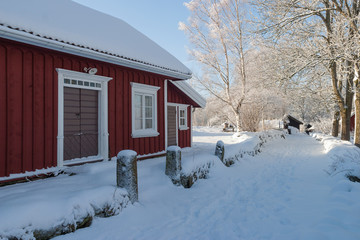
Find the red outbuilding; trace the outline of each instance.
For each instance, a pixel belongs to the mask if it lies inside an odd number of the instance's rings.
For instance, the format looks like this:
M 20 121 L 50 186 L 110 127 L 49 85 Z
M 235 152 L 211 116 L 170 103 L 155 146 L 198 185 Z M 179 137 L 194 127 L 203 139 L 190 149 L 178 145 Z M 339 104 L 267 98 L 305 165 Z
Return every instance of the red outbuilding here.
M 168 146 L 190 147 L 192 142 L 191 125 L 192 108 L 205 107 L 206 101 L 184 81 L 192 77 L 190 70 L 174 57 L 151 40 L 121 20 L 68 0 L 37 0 L 33 1 L 21 0 L 13 0 L 0 3 L 0 181 L 5 181 L 22 175 L 12 175 L 43 169 L 108 159 L 124 149 L 133 149 L 142 157 L 152 156 L 164 153 Z
M 350 119 L 350 130 L 351 132 L 355 131 L 355 114 L 353 114 Z

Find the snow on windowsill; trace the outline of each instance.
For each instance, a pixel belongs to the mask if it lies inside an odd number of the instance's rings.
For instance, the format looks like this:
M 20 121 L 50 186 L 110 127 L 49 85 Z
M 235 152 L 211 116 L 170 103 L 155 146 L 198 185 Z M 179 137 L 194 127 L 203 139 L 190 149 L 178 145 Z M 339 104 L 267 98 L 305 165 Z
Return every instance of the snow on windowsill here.
M 158 132 L 154 130 L 138 130 L 140 131 L 135 131 L 132 133 L 132 137 L 134 138 L 149 137 L 155 137 L 160 135 L 159 132 Z

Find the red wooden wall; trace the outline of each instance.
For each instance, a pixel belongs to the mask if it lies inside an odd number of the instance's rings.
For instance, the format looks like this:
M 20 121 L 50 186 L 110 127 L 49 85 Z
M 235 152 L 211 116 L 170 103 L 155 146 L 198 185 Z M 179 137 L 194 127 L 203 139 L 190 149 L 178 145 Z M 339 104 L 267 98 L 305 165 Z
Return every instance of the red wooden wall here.
M 167 98 L 168 102 L 173 103 L 196 105 L 194 106 L 198 105 L 197 104 L 191 100 L 191 99 L 175 86 L 170 82 L 168 82 L 168 96 Z M 190 105 L 187 109 L 187 126 L 190 128 L 187 130 L 178 130 L 178 146 L 182 148 L 187 147 L 191 147 L 191 108 Z
M 59 59 L 46 52 L 36 50 L 21 46 L 12 42 L 0 41 L 0 177 L 9 175 L 11 173 L 18 173 L 48 167 L 55 166 L 57 161 L 56 143 L 57 131 L 57 74 L 51 67 L 55 65 L 59 65 Z
M 355 115 L 352 115 L 350 119 L 350 131 L 355 131 Z
M 164 84 L 165 76 L 145 72 L 54 51 L 6 40 L 0 38 L 0 177 L 7 176 L 12 173 L 17 173 L 54 166 L 57 164 L 57 113 L 58 75 L 55 68 L 60 68 L 83 72 L 84 67 L 96 67 L 98 71 L 97 75 L 108 76 L 114 78 L 109 83 L 108 89 L 109 135 L 109 141 L 110 157 L 115 155 L 122 149 L 133 149 L 139 154 L 156 153 L 165 149 L 164 128 Z M 136 138 L 131 138 L 131 93 L 130 82 L 135 82 L 162 87 L 158 92 L 158 130 L 160 135 L 156 137 Z

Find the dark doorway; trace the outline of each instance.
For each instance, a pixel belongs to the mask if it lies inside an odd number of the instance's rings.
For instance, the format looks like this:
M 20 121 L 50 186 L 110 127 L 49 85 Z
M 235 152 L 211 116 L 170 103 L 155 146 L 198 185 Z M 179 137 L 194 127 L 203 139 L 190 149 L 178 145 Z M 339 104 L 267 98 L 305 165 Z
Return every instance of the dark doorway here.
M 68 160 L 72 159 L 98 155 L 98 91 L 85 89 L 64 87 L 64 160 Z
M 176 107 L 174 106 L 168 106 L 167 109 L 167 118 L 168 124 L 167 122 L 168 142 L 168 146 L 177 145 L 176 126 Z

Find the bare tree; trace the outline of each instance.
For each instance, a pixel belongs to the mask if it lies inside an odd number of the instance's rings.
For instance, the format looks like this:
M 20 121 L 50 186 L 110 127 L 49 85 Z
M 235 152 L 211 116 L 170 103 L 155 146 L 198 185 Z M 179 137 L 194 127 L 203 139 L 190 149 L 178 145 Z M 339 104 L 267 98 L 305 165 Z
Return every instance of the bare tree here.
M 340 115 L 342 120 L 341 133 L 341 138 L 345 140 L 350 140 L 350 127 L 349 125 L 352 107 L 352 102 L 354 94 L 353 87 L 353 82 L 356 75 L 354 70 L 358 59 L 358 23 L 357 19 L 359 15 L 359 0 L 354 0 L 350 1 L 344 0 L 275 0 L 271 1 L 261 0 L 256 0 L 255 3 L 258 8 L 263 13 L 263 29 L 265 33 L 272 37 L 271 41 L 283 39 L 297 46 L 300 51 L 309 53 L 300 57 L 303 63 L 292 69 L 295 74 L 318 64 L 326 65 L 332 82 L 333 93 L 339 110 L 335 112 L 334 117 Z M 333 125 L 336 129 L 336 118 Z M 300 59 L 297 54 L 295 59 Z
M 245 61 L 246 52 L 249 47 L 245 42 L 244 26 L 245 16 L 244 12 L 245 4 L 240 0 L 193 0 L 184 5 L 192 12 L 187 23 L 179 22 L 179 29 L 183 30 L 188 37 L 192 45 L 189 51 L 190 55 L 203 66 L 201 76 L 197 78 L 201 83 L 211 94 L 224 103 L 229 106 L 236 119 L 237 130 L 240 131 L 241 127 L 240 117 L 242 105 L 245 99 L 247 90 L 247 75 Z

